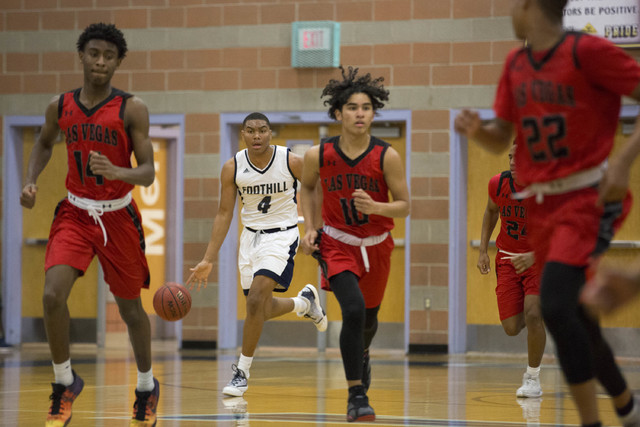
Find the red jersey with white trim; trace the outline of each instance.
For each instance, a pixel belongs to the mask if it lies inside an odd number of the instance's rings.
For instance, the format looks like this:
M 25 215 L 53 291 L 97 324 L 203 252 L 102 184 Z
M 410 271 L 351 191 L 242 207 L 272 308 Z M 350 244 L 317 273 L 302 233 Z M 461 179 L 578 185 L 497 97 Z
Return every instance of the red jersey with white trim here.
M 531 249 L 527 241 L 526 232 L 526 210 L 525 205 L 528 199 L 522 200 L 513 199 L 512 195 L 517 192 L 523 189 L 515 183 L 510 171 L 505 171 L 500 174 L 496 175 L 490 179 L 488 187 L 489 195 L 490 199 L 498 206 L 499 210 L 501 226 L 496 242 L 497 248 L 507 252 L 518 253 L 522 253 L 529 252 Z
M 601 37 L 568 31 L 554 47 L 546 51 L 534 52 L 527 48 L 516 49 L 509 54 L 504 66 L 494 105 L 497 117 L 513 123 L 517 129 L 515 161 L 517 165 L 519 183 L 525 186 L 535 182 L 546 182 L 567 176 L 582 170 L 598 166 L 608 157 L 612 148 L 621 105 L 621 96 L 631 94 L 640 82 L 640 65 L 620 48 Z
M 66 180 L 66 188 L 76 196 L 96 200 L 110 200 L 122 198 L 133 189 L 135 185 L 119 180 L 109 180 L 100 175 L 94 175 L 88 165 L 90 151 L 98 152 L 108 157 L 111 162 L 116 166 L 131 168 L 131 156 L 133 149 L 131 140 L 124 127 L 124 113 L 126 102 L 132 95 L 114 88 L 109 96 L 99 104 L 89 110 L 79 101 L 81 88 L 60 95 L 58 106 L 58 125 L 66 137 L 66 145 L 68 157 L 68 170 Z
M 389 201 L 388 187 L 384 178 L 383 165 L 384 155 L 390 144 L 374 137 L 370 137 L 370 144 L 366 151 L 355 159 L 348 158 L 339 147 L 340 136 L 335 136 L 321 142 L 319 156 L 320 165 L 319 173 L 323 191 L 322 216 L 325 225 L 328 225 L 360 238 L 377 235 L 381 235 L 391 230 L 394 226 L 393 218 L 377 215 L 367 215 L 357 211 L 352 194 L 357 189 L 363 189 L 376 201 L 385 203 Z

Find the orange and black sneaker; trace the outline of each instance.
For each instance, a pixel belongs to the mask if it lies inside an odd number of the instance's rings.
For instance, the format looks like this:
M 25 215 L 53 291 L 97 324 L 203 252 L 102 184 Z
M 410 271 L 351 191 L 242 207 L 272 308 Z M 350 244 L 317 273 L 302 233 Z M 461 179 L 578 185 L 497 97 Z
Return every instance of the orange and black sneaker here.
M 153 378 L 154 384 L 154 388 L 152 391 L 142 392 L 135 390 L 136 400 L 133 408 L 133 417 L 130 423 L 130 427 L 136 426 L 137 427 L 152 427 L 156 426 L 156 414 L 159 397 L 159 384 L 156 378 Z
M 53 392 L 50 396 L 51 404 L 46 423 L 46 427 L 60 427 L 67 426 L 71 419 L 72 413 L 71 409 L 74 401 L 83 389 L 84 381 L 72 370 L 74 381 L 70 386 L 65 386 L 61 384 L 52 383 Z

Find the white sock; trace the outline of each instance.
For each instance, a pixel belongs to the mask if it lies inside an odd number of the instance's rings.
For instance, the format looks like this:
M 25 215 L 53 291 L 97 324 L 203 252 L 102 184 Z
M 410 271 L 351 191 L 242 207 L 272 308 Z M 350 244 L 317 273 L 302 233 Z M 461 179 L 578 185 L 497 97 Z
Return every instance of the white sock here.
M 238 364 L 237 367 L 244 372 L 246 377 L 249 378 L 249 372 L 253 359 L 253 357 L 247 357 L 242 354 L 239 358 Z
M 540 372 L 540 366 L 539 366 L 536 368 L 535 368 L 528 366 L 527 369 L 527 374 L 528 374 L 532 377 L 538 377 Z
M 73 374 L 72 372 L 70 358 L 66 361 L 58 364 L 52 362 L 54 373 L 55 380 L 53 381 L 57 384 L 68 386 L 72 384 L 74 380 Z
M 149 371 L 145 372 L 137 371 L 137 384 L 136 389 L 140 392 L 152 391 L 154 388 L 153 373 L 151 368 Z
M 294 303 L 294 307 L 293 311 L 297 313 L 304 313 L 308 312 L 309 306 L 310 306 L 309 301 L 300 297 L 294 297 L 290 299 L 292 299 Z

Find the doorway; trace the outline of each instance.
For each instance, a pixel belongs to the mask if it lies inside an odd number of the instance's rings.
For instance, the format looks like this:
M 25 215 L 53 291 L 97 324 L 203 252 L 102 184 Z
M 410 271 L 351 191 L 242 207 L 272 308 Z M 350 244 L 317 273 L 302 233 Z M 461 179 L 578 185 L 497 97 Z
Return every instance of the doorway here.
M 497 308 L 491 309 L 490 305 L 494 303 L 493 288 L 485 288 L 485 298 L 489 294 L 491 302 L 484 301 L 473 294 L 483 287 L 479 280 L 474 279 L 474 292 L 467 290 L 468 269 L 475 269 L 479 231 L 477 225 L 481 223 L 483 210 L 487 199 L 486 188 L 488 172 L 481 178 L 477 177 L 478 170 L 487 167 L 497 173 L 506 168 L 506 150 L 503 156 L 495 156 L 490 160 L 484 152 L 479 154 L 476 147 L 470 147 L 467 139 L 455 132 L 453 122 L 459 110 L 450 110 L 450 194 L 449 211 L 457 214 L 449 219 L 449 353 L 464 353 L 468 351 L 490 351 L 483 345 L 490 342 L 491 351 L 504 351 L 507 347 L 511 348 L 518 347 L 511 337 L 506 337 L 496 320 L 487 320 L 486 314 L 493 312 L 497 318 Z M 618 343 L 616 354 L 623 356 L 637 354 L 637 348 L 629 344 L 636 341 L 630 332 L 637 328 L 637 305 L 630 306 L 630 310 L 636 310 L 632 313 L 625 311 L 616 316 L 605 318 L 603 324 L 605 336 L 612 343 Z M 640 240 L 614 240 L 606 258 L 627 258 L 630 263 L 632 259 L 630 249 L 640 248 Z M 638 221 L 630 214 L 623 227 L 615 236 L 619 239 L 637 239 L 640 234 Z M 621 143 L 624 123 L 639 115 L 640 106 L 622 106 L 620 114 L 621 126 L 616 137 L 617 143 Z M 633 193 L 640 193 L 640 178 L 637 173 L 633 173 L 630 183 Z M 477 110 L 482 121 L 492 120 L 495 116 L 491 109 Z M 481 191 L 468 185 L 471 179 L 481 179 Z M 469 170 L 471 157 L 476 164 L 473 173 Z M 468 217 L 474 217 L 475 226 L 468 226 Z M 551 352 L 553 343 L 547 340 L 547 352 Z M 478 193 L 479 201 L 468 201 L 476 195 L 468 193 Z M 484 280 L 496 280 L 494 274 Z M 473 306 L 467 304 L 467 300 L 475 302 Z M 502 340 L 507 340 L 509 344 L 502 344 Z
M 44 121 L 42 116 L 9 116 L 4 118 L 3 192 L 5 197 L 3 226 L 2 279 L 3 320 L 5 328 L 6 341 L 13 345 L 26 341 L 41 341 L 44 336 L 38 321 L 31 318 L 37 319 L 38 303 L 41 299 L 43 279 L 37 280 L 29 276 L 39 272 L 43 275 L 43 264 L 44 248 L 53 210 L 41 205 L 41 196 L 37 207 L 40 218 L 33 222 L 23 219 L 23 210 L 18 201 L 22 186 L 25 163 L 30 152 L 26 144 L 35 141 L 35 134 Z M 154 218 L 144 223 L 146 238 L 163 236 L 165 249 L 163 271 L 164 281 L 180 281 L 182 276 L 182 256 L 183 178 L 184 117 L 180 115 L 150 116 L 150 135 L 152 139 L 165 141 L 166 163 L 164 193 L 167 208 L 173 215 L 166 215 L 162 224 Z M 99 346 L 103 346 L 106 338 L 106 286 L 100 273 L 98 264 L 95 260 L 83 281 L 89 280 L 88 287 L 75 285 L 72 295 L 78 293 L 80 311 L 81 329 L 87 331 L 75 337 L 82 341 L 96 342 Z M 65 196 L 63 177 L 66 173 L 66 155 L 62 153 L 62 170 L 52 160 L 39 179 L 39 185 L 49 185 L 44 173 L 53 173 L 55 183 L 62 187 L 52 191 L 51 197 L 53 204 Z M 154 338 L 176 338 L 181 341 L 181 326 L 179 322 L 169 324 L 157 321 L 154 326 Z M 29 287 L 40 287 L 35 306 L 26 303 L 22 280 L 29 280 L 29 286 L 24 286 L 29 296 L 35 291 Z M 151 303 L 145 303 L 146 312 L 154 312 Z M 70 299 L 73 316 L 77 314 Z M 23 269 L 23 261 L 30 260 Z M 59 146 L 64 153 L 64 144 Z M 141 210 L 144 204 L 138 203 Z M 21 286 L 8 286 L 17 283 Z M 84 291 L 88 294 L 80 296 Z
M 409 265 L 410 247 L 409 230 L 410 218 L 396 222 L 396 233 L 392 233 L 395 239 L 398 253 L 393 256 L 401 274 L 399 300 L 392 301 L 391 291 L 386 295 L 383 307 L 388 306 L 390 320 L 386 322 L 384 328 L 389 327 L 390 331 L 384 331 L 382 326 L 378 335 L 391 337 L 387 345 L 393 348 L 402 348 L 407 352 L 409 340 Z M 324 112 L 298 112 L 294 113 L 272 112 L 265 112 L 276 132 L 273 139 L 274 144 L 289 146 L 311 145 L 319 140 L 320 127 L 329 128 L 337 124 Z M 218 345 L 220 349 L 235 349 L 241 340 L 242 320 L 244 316 L 242 309 L 242 295 L 238 290 L 238 286 L 219 286 Z M 235 214 L 229 232 L 220 250 L 219 271 L 218 283 L 238 283 L 237 264 L 238 216 Z M 391 123 L 398 124 L 404 129 L 402 133 L 402 148 L 396 147 L 391 136 L 379 136 L 393 144 L 405 160 L 407 180 L 410 184 L 411 120 L 411 111 L 399 110 L 397 111 L 380 111 L 373 124 Z M 220 157 L 221 165 L 238 151 L 240 138 L 239 132 L 242 121 L 248 113 L 221 114 L 220 139 Z M 291 287 L 299 285 L 295 280 L 299 273 L 309 277 L 308 271 L 318 271 L 313 259 L 300 254 L 296 259 L 295 277 Z M 337 333 L 331 332 L 331 324 L 329 333 L 307 336 L 303 344 L 317 345 L 318 349 L 323 349 L 337 339 Z M 333 306 L 334 301 L 328 306 L 329 314 L 339 309 Z M 263 331 L 264 341 L 261 337 L 261 342 L 268 341 L 268 330 Z M 321 291 L 321 299 L 326 298 L 326 293 Z M 325 136 L 336 134 L 328 131 Z M 278 335 L 290 335 L 287 328 L 287 333 Z

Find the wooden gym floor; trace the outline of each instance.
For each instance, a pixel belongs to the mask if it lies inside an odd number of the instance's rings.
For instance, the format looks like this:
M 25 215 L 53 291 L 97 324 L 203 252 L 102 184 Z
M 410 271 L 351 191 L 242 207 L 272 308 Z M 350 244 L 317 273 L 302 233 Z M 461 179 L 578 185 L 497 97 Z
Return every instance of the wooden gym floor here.
M 315 349 L 259 348 L 251 369 L 250 388 L 243 398 L 224 399 L 220 391 L 231 377 L 230 365 L 237 362 L 236 352 L 212 351 L 178 351 L 175 342 L 154 342 L 154 373 L 161 384 L 158 427 L 179 426 L 322 426 L 347 425 L 345 418 L 347 390 L 339 352 L 335 348 L 319 354 Z M 515 390 L 519 387 L 526 364 L 526 355 L 405 355 L 399 352 L 373 350 L 372 355 L 372 385 L 369 396 L 377 415 L 376 425 L 401 426 L 541 426 L 578 425 L 577 414 L 553 357 L 544 358 L 541 376 L 544 393 L 541 399 L 516 399 Z M 131 411 L 136 372 L 132 354 L 124 338 L 102 350 L 92 345 L 72 345 L 72 365 L 85 382 L 85 388 L 74 405 L 71 426 L 127 426 Z M 42 426 L 46 416 L 53 375 L 47 346 L 43 344 L 25 344 L 19 349 L 0 349 L 0 426 Z M 632 389 L 640 389 L 640 359 L 619 361 Z M 609 399 L 603 394 L 599 402 L 604 425 L 619 425 Z

